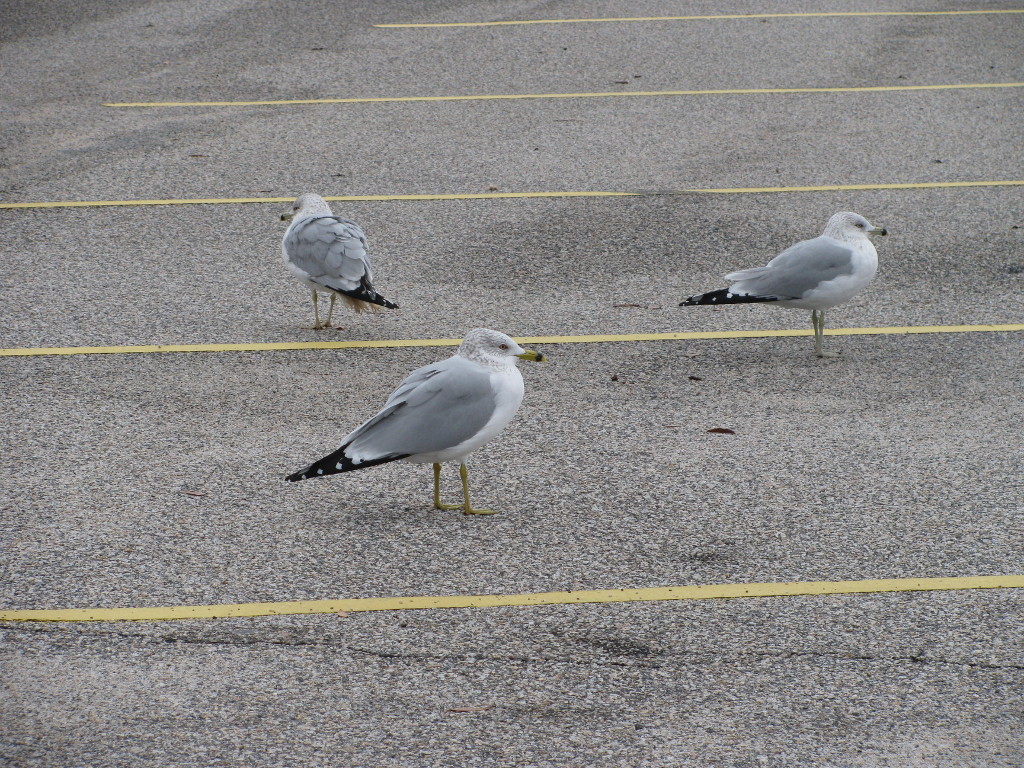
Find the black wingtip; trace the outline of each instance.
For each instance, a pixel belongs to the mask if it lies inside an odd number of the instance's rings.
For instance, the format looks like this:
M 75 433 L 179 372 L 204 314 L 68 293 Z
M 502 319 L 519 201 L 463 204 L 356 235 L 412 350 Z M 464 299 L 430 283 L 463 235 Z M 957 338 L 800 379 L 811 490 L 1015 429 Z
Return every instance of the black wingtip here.
M 356 463 L 344 454 L 347 444 L 334 452 L 318 460 L 304 469 L 286 477 L 285 481 L 294 482 L 372 467 L 406 458 L 410 454 L 393 454 L 373 459 L 368 459 Z
M 364 284 L 358 289 L 350 291 L 346 290 L 339 290 L 338 292 L 355 299 L 389 309 L 398 309 L 400 305 L 388 300 L 378 293 L 368 284 Z
M 360 282 L 359 288 L 355 292 L 349 293 L 349 295 L 367 302 L 390 309 L 397 309 L 399 305 L 386 299 L 376 290 L 365 274 Z
M 726 288 L 718 290 L 690 296 L 681 301 L 679 306 L 694 306 L 711 304 L 726 303 L 725 297 L 728 292 Z
M 717 305 L 724 304 L 753 303 L 778 301 L 780 297 L 748 295 L 732 293 L 731 289 L 725 288 L 692 296 L 684 300 L 679 306 Z

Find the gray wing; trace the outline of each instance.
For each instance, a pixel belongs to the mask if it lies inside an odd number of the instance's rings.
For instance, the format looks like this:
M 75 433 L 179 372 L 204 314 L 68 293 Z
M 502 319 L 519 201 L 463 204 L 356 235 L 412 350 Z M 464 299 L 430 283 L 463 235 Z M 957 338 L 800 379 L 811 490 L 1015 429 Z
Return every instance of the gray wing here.
M 739 271 L 725 276 L 727 281 L 736 281 L 732 288 L 745 294 L 786 298 L 799 298 L 822 283 L 844 275 L 853 275 L 853 248 L 829 237 L 820 237 L 798 243 L 785 250 L 763 267 Z
M 408 376 L 389 398 L 382 411 L 358 428 L 345 439 L 345 455 L 356 461 L 367 460 L 390 455 L 412 455 L 440 451 L 457 445 L 478 433 L 494 414 L 496 403 L 488 372 L 459 356 L 418 369 Z
M 353 222 L 335 216 L 320 216 L 299 222 L 285 234 L 284 249 L 290 261 L 309 275 L 309 279 L 326 287 L 349 292 L 359 290 L 362 284 L 372 282 L 372 273 L 369 261 L 365 236 L 361 228 Z

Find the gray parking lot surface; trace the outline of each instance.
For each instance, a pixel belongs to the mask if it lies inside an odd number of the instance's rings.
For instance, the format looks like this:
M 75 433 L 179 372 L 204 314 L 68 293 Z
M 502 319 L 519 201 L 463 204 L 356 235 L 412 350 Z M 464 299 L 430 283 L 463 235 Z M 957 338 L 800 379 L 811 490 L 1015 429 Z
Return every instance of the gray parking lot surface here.
M 408 371 L 452 353 L 449 346 L 0 356 L 4 413 L 0 609 L 167 606 L 415 595 L 497 594 L 707 584 L 1024 574 L 1021 331 L 946 332 L 942 327 L 1021 323 L 1024 315 L 1024 210 L 1020 185 L 928 186 L 964 182 L 1023 182 L 1024 14 L 751 18 L 383 29 L 374 24 L 879 10 L 872 3 L 622 2 L 125 2 L 8 4 L 2 29 L 1 203 L 292 198 L 305 190 L 332 196 L 636 191 L 640 196 L 346 201 L 332 206 L 367 230 L 379 291 L 402 306 L 392 314 L 335 314 L 345 330 L 312 332 L 308 294 L 280 265 L 283 202 L 1 208 L 0 348 L 454 339 L 481 325 L 519 337 L 585 335 L 589 342 L 537 345 L 550 362 L 524 365 L 525 405 L 505 433 L 472 458 L 473 501 L 501 512 L 483 519 L 430 509 L 430 470 L 400 463 L 292 486 L 281 479 L 336 447 L 346 432 L 370 416 Z M 12 766 L 1018 766 L 1024 762 L 1024 601 L 1018 588 L 940 592 L 363 613 L 184 621 L 1 624 L 0 758 Z M 760 265 L 791 243 L 817 235 L 837 210 L 854 210 L 890 231 L 877 242 L 881 269 L 870 289 L 829 313 L 829 328 L 918 328 L 922 333 L 830 337 L 840 359 L 813 358 L 809 336 L 607 342 L 598 335 L 809 328 L 808 312 L 761 305 L 678 308 L 682 296 L 721 286 L 725 272 Z M 243 106 L 109 107 L 126 103 L 989 84 L 988 88 Z M 771 192 L 769 188 L 868 185 L 866 190 Z M 958 11 L 967 6 L 932 0 L 900 10 Z M 727 187 L 731 194 L 655 194 Z

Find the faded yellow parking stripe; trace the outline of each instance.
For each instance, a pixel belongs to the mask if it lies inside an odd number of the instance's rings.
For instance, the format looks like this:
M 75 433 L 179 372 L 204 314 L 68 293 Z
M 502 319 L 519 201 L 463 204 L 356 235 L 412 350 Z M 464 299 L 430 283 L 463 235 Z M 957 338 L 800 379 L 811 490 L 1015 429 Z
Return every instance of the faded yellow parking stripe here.
M 639 602 L 805 596 L 1019 588 L 1024 587 L 1024 575 L 876 579 L 853 581 L 836 581 L 728 584 L 624 589 L 590 590 L 494 595 L 417 596 L 186 606 L 68 609 L 0 610 L 0 621 L 146 621 L 184 619 L 244 617 L 407 610 Z
M 500 199 L 555 198 L 593 198 L 700 195 L 705 194 L 745 194 L 930 189 L 946 189 L 980 187 L 1024 186 L 1024 180 L 986 180 L 977 181 L 890 183 L 759 187 L 699 188 L 672 190 L 626 191 L 570 191 L 413 194 L 324 196 L 325 201 L 350 202 L 437 201 Z M 135 206 L 291 203 L 294 197 L 239 197 L 235 198 L 205 198 L 125 200 L 59 201 L 0 203 L 0 209 Z
M 18 348 L 0 349 L 0 357 L 166 353 L 209 353 L 277 351 L 327 349 L 349 349 L 458 346 L 462 340 L 453 338 L 427 338 L 421 339 L 244 343 L 58 347 Z M 531 344 L 557 344 L 670 341 L 685 340 L 767 338 L 809 336 L 814 332 L 810 329 L 782 329 L 778 330 L 762 330 L 674 332 L 630 334 L 557 335 L 517 337 L 519 342 Z M 944 326 L 911 326 L 826 329 L 823 333 L 834 336 L 975 333 L 984 332 L 1024 332 L 1024 323 L 1012 324 L 987 324 Z
M 643 192 L 556 191 L 552 192 L 517 192 L 368 195 L 322 196 L 325 201 L 359 202 L 427 201 L 526 198 L 600 197 L 641 196 Z M 236 198 L 198 198 L 131 200 L 70 201 L 12 203 L 0 203 L 0 208 L 45 208 L 123 206 L 196 205 L 272 203 L 291 203 L 295 197 L 240 197 Z M 1014 183 L 1024 185 L 1024 180 Z
M 882 92 L 1014 88 L 1023 87 L 1023 82 L 993 83 L 828 87 L 765 88 L 640 91 L 585 92 L 557 93 L 455 95 L 427 96 L 329 98 L 278 100 L 201 101 L 104 103 L 103 106 L 118 108 L 198 107 L 233 107 L 340 104 L 475 101 L 549 99 L 572 99 L 626 97 L 663 97 L 725 95 L 751 95 Z
M 373 25 L 380 28 L 430 28 L 507 26 L 549 24 L 647 22 L 668 21 L 686 21 L 817 18 L 840 17 L 934 16 L 960 16 L 1022 14 L 1024 10 L 1016 9 L 998 9 L 992 10 L 914 11 L 817 12 L 695 15 L 631 17 L 582 18 L 519 20 L 479 22 L 401 23 L 386 23 Z

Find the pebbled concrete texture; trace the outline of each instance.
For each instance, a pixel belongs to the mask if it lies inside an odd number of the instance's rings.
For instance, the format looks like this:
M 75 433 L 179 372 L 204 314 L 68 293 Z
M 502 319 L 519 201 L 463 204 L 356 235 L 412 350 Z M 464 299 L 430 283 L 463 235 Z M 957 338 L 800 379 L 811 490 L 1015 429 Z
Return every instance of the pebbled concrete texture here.
M 841 359 L 813 359 L 810 337 L 538 346 L 551 361 L 522 367 L 527 397 L 516 421 L 470 463 L 474 500 L 502 513 L 482 520 L 429 509 L 430 470 L 402 463 L 291 486 L 282 477 L 334 447 L 413 368 L 452 353 L 450 347 L 155 355 L 0 358 L 4 428 L 0 442 L 0 606 L 14 608 L 158 605 L 783 581 L 1022 573 L 1022 337 L 1019 332 L 829 337 Z M 545 2 L 277 3 L 126 1 L 93 3 L 8 2 L 1 27 L 0 202 L 362 194 L 675 189 L 1022 179 L 1021 88 L 955 91 L 116 110 L 103 102 L 1024 82 L 1020 16 L 883 17 L 386 30 L 374 23 L 766 12 L 748 2 Z M 0 630 L 0 759 L 11 766 L 949 766 L 1019 766 L 1024 760 L 1021 590 L 980 591 L 105 624 L 5 624 Z M 873 286 L 828 315 L 829 328 L 1019 323 L 1024 315 L 1024 210 L 1019 187 L 333 204 L 367 230 L 379 289 L 403 308 L 373 316 L 338 313 L 344 331 L 314 334 L 307 292 L 279 266 L 282 204 L 0 210 L 0 347 L 453 338 L 480 324 L 519 336 L 810 327 L 807 312 L 770 307 L 678 308 L 682 296 L 721 286 L 724 272 L 762 264 L 790 243 L 817 235 L 832 212 L 852 209 L 889 228 Z M 800 2 L 783 11 L 876 10 L 871 3 Z M 937 0 L 915 10 L 961 8 Z
M 19 626 L 4 633 L 17 643 L 20 664 L 12 705 L 37 737 L 22 745 L 21 756 L 42 761 L 66 753 L 68 732 L 83 734 L 72 749 L 83 759 L 109 764 L 155 763 L 293 765 L 298 753 L 308 765 L 450 764 L 593 765 L 1013 765 L 1019 762 L 1015 731 L 1020 709 L 1019 650 L 992 648 L 992 636 L 1015 632 L 1016 596 L 934 595 L 840 597 L 823 613 L 817 599 L 619 606 L 613 613 L 593 606 L 499 609 L 475 616 L 467 625 L 436 613 L 265 619 L 255 628 L 249 623 L 175 623 L 173 627 L 97 626 L 73 642 Z M 939 615 L 959 626 L 953 633 L 934 632 Z M 96 721 L 111 724 L 104 734 L 87 725 Z M 103 696 L 89 695 L 100 684 Z

